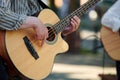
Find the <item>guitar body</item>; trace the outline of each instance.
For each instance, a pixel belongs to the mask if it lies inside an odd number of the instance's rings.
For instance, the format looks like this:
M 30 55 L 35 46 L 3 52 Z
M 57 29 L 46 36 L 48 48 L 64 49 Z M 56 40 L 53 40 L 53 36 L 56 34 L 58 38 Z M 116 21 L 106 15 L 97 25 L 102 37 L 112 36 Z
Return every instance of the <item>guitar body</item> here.
M 35 40 L 34 36 L 36 35 L 33 29 L 27 29 L 25 30 L 8 31 L 5 32 L 5 38 L 3 38 L 5 43 L 6 53 L 9 57 L 10 61 L 14 64 L 15 68 L 23 75 L 31 79 L 38 80 L 45 78 L 51 72 L 53 65 L 55 56 L 59 53 L 60 53 L 64 52 L 68 50 L 68 45 L 61 37 L 61 33 L 55 35 L 55 39 L 52 41 L 46 41 L 44 45 L 41 47 L 40 45 L 41 41 Z M 38 17 L 46 26 L 51 26 L 58 22 L 59 20 L 59 19 L 53 11 L 49 9 L 45 9 L 41 11 Z M 24 38 L 25 36 L 29 39 L 36 52 L 39 57 L 39 58 L 36 59 L 33 57 L 25 44 Z
M 27 78 L 23 78 L 23 80 L 33 79 L 35 80 L 39 80 L 44 78 L 48 76 L 52 69 L 54 61 L 55 56 L 59 53 L 62 53 L 68 50 L 68 44 L 63 40 L 61 36 L 61 32 L 64 31 L 65 27 L 69 25 L 70 21 L 71 18 L 76 15 L 76 16 L 80 17 L 85 13 L 94 5 L 101 0 L 90 0 L 84 4 L 77 9 L 66 17 L 64 19 L 60 20 L 58 17 L 52 10 L 48 9 L 43 9 L 40 13 L 38 17 L 48 29 L 49 35 L 49 39 L 48 37 L 45 43 L 42 47 L 40 46 L 41 42 L 40 40 L 35 40 L 35 36 L 36 34 L 32 28 L 22 30 L 10 31 L 0 31 L 0 56 L 7 62 L 9 67 L 9 71 L 11 72 L 14 70 L 15 72 L 16 73 L 23 77 L 25 76 Z M 14 73 L 10 73 L 13 74 L 15 74 Z
M 106 27 L 102 27 L 101 32 L 101 39 L 105 49 L 110 57 L 115 60 L 120 60 L 120 36 L 119 32 L 114 32 L 110 29 Z

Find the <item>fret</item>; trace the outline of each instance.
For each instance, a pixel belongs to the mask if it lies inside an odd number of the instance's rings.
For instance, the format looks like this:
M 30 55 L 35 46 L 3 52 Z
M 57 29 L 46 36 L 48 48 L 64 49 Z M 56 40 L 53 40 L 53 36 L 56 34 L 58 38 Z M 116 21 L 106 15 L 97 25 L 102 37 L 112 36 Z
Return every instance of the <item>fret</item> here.
M 55 31 L 57 35 L 58 33 L 63 31 L 65 28 L 66 27 L 70 25 L 70 21 L 72 17 L 76 15 L 77 16 L 80 18 L 83 14 L 87 13 L 89 9 L 99 1 L 101 0 L 90 0 L 84 4 L 73 12 L 67 16 L 63 19 L 59 21 L 59 22 L 54 25 L 53 24 L 53 28 Z

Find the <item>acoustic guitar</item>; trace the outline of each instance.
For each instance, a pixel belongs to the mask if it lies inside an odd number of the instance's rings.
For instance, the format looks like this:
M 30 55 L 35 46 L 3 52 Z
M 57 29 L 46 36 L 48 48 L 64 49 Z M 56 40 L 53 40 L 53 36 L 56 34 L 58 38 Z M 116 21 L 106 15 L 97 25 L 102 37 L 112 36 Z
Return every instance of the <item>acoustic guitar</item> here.
M 58 17 L 52 10 L 48 9 L 44 9 L 39 13 L 38 17 L 44 24 L 48 29 L 49 33 L 49 36 L 46 41 L 44 45 L 41 47 L 38 45 L 42 42 L 41 41 L 37 41 L 34 39 L 34 35 L 36 35 L 36 34 L 33 29 L 28 29 L 12 31 L 1 31 L 0 44 L 2 44 L 0 48 L 1 50 L 0 54 L 1 53 L 4 53 L 0 55 L 7 61 L 9 61 L 9 63 L 13 64 L 14 68 L 22 75 L 30 79 L 38 80 L 43 79 L 49 75 L 52 69 L 54 61 L 55 56 L 59 53 L 62 53 L 68 50 L 68 44 L 63 40 L 61 36 L 61 32 L 63 31 L 65 27 L 69 25 L 70 21 L 71 18 L 76 15 L 79 17 L 80 17 L 88 11 L 90 7 L 91 7 L 96 4 L 96 3 L 101 0 L 90 0 L 84 4 L 79 8 L 74 11 L 63 19 L 61 21 Z
M 105 49 L 107 53 L 110 57 L 111 58 L 114 60 L 120 60 L 120 33 L 118 32 L 113 32 L 110 28 L 103 26 L 101 29 L 101 33 L 100 31 L 101 35 L 101 40 Z

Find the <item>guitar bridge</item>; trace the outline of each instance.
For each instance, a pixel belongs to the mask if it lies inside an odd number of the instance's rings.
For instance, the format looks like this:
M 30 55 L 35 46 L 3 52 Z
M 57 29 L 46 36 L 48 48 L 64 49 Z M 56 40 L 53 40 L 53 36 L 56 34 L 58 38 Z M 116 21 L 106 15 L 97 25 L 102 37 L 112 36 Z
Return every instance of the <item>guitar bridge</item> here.
M 36 61 L 39 57 L 39 56 L 32 45 L 32 44 L 26 35 L 23 39 L 28 50 L 34 58 Z

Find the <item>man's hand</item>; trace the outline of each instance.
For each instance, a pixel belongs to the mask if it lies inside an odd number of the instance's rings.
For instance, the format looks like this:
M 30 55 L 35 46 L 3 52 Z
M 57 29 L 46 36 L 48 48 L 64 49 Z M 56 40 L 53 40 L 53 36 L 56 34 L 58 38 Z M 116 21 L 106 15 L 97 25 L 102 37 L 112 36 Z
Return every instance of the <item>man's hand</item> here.
M 63 32 L 64 37 L 65 36 L 77 30 L 80 24 L 80 18 L 79 18 L 76 16 L 74 16 L 71 20 L 70 25 L 66 27 L 64 31 Z

